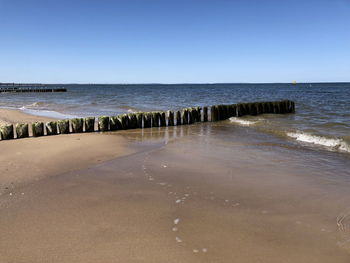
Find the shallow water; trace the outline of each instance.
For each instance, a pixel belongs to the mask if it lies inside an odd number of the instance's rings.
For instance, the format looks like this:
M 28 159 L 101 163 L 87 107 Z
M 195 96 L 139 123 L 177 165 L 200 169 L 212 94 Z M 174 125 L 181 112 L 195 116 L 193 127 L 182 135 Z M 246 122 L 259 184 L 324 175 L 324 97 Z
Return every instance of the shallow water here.
M 116 262 L 234 262 L 318 262 L 349 262 L 350 258 L 350 196 L 348 192 L 350 185 L 350 175 L 347 156 L 327 151 L 317 151 L 312 148 L 300 147 L 298 143 L 273 136 L 247 127 L 234 126 L 228 121 L 177 127 L 111 132 L 110 136 L 123 136 L 129 140 L 134 153 L 87 169 L 49 178 L 12 190 L 12 195 L 2 195 L 0 210 L 0 258 L 4 261 L 49 262 Z

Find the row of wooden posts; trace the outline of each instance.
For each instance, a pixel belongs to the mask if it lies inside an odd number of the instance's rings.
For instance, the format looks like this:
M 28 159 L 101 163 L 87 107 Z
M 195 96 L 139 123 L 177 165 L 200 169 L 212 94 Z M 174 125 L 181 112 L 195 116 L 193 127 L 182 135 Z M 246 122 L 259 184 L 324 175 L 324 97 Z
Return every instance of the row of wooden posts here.
M 0 129 L 1 140 L 5 140 L 17 138 L 25 138 L 30 136 L 29 129 L 31 126 L 31 136 L 36 137 L 50 135 L 102 131 L 112 131 L 141 128 L 145 128 L 183 125 L 192 124 L 196 122 L 201 122 L 225 120 L 231 117 L 240 117 L 246 115 L 254 115 L 271 113 L 274 114 L 295 113 L 295 105 L 293 101 L 287 100 L 282 101 L 266 102 L 243 103 L 227 105 L 216 105 L 209 107 L 195 107 L 187 108 L 177 111 L 170 111 L 142 112 L 125 114 L 109 117 L 108 116 L 80 118 L 76 118 L 69 120 L 61 120 L 43 123 L 44 122 L 36 122 L 31 124 L 21 123 L 2 126 Z

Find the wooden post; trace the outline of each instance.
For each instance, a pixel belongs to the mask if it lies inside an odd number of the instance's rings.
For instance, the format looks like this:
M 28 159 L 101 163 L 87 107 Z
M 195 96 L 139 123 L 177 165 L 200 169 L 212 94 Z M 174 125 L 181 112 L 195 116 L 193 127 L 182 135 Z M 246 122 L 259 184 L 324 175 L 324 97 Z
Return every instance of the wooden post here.
M 159 122 L 160 116 L 159 112 L 152 112 L 152 127 L 159 127 Z
M 165 127 L 166 125 L 166 116 L 165 112 L 161 112 L 159 113 L 160 115 L 160 125 L 161 127 Z
M 113 131 L 122 129 L 122 124 L 119 118 L 117 117 L 119 116 L 111 116 L 109 122 L 110 120 L 110 130 Z
M 189 122 L 188 113 L 188 109 L 186 108 L 182 110 L 182 123 L 183 125 L 187 125 Z
M 218 106 L 214 105 L 212 105 L 210 111 L 211 109 L 211 120 L 212 122 L 217 121 L 218 121 Z
M 257 110 L 256 103 L 249 103 L 249 107 L 250 115 L 256 116 L 257 114 Z
M 95 118 L 93 117 L 88 117 L 84 119 L 85 127 L 85 132 L 94 132 L 95 130 Z
M 12 124 L 8 124 L 10 125 L 5 125 L 0 127 L 0 131 L 1 139 L 4 140 L 14 139 L 14 128 Z
M 45 124 L 46 130 L 47 135 L 56 135 L 58 134 L 57 129 L 57 122 L 48 122 Z
M 181 122 L 182 118 L 181 115 L 181 111 L 177 111 L 176 114 L 176 126 L 178 126 L 182 124 L 182 120 Z
M 44 135 L 44 126 L 43 122 L 36 122 L 32 123 L 32 131 L 33 137 L 45 136 Z
M 151 128 L 152 126 L 152 114 L 150 112 L 146 112 L 145 114 L 144 112 L 144 128 Z
M 133 129 L 137 128 L 137 118 L 135 113 L 130 113 L 128 114 L 129 124 L 129 129 Z
M 83 119 L 81 118 L 73 118 L 75 119 L 71 119 L 72 134 L 73 133 L 82 133 L 83 131 Z
M 117 115 L 117 117 L 121 124 L 123 130 L 124 129 L 129 129 L 129 118 L 127 114 L 119 114 L 121 115 Z
M 61 134 L 68 134 L 69 132 L 69 120 L 60 120 L 56 123 L 58 124 L 59 132 Z
M 202 121 L 202 116 L 201 118 L 202 114 L 201 115 L 202 108 L 198 106 L 196 107 L 197 115 L 197 120 L 195 121 L 200 122 Z
M 195 115 L 194 108 L 188 108 L 188 124 L 192 124 L 194 123 Z
M 18 123 L 15 125 L 17 138 L 24 138 L 29 137 L 29 133 L 28 124 L 20 123 Z
M 169 110 L 168 112 L 167 110 L 168 122 L 168 126 L 174 126 L 174 112 Z
M 291 103 L 291 113 L 295 113 L 295 102 L 293 101 L 289 102 Z
M 143 114 L 142 112 L 138 112 L 137 114 L 136 112 L 137 124 L 137 128 L 142 128 L 143 126 Z
M 237 105 L 236 104 L 232 104 L 230 108 L 230 117 L 235 117 L 236 115 L 236 111 Z
M 107 116 L 100 116 L 102 117 L 98 117 L 98 125 L 99 131 L 108 131 L 109 129 L 109 117 Z
M 206 106 L 204 107 L 203 108 L 203 122 L 207 122 L 208 120 L 208 107 Z
M 273 113 L 278 114 L 280 113 L 280 107 L 279 102 L 272 102 L 273 108 Z

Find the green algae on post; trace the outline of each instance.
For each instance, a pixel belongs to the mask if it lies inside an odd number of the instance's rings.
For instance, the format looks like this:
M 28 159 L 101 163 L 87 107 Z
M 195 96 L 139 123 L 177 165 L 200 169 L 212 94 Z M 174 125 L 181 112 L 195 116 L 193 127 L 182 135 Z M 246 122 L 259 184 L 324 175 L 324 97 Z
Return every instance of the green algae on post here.
M 185 125 L 189 124 L 189 116 L 188 118 L 189 113 L 187 108 L 186 108 L 182 110 L 182 124 Z
M 143 114 L 142 112 L 138 112 L 137 114 L 136 112 L 137 124 L 137 128 L 142 128 L 143 126 L 142 127 L 143 123 Z
M 178 126 L 182 124 L 181 119 L 182 119 L 181 116 L 181 111 L 177 111 L 176 114 L 176 125 Z
M 110 130 L 112 131 L 121 130 L 122 128 L 122 124 L 120 118 L 117 116 L 113 116 L 109 118 L 110 126 Z
M 160 115 L 160 113 L 158 112 L 152 112 L 152 127 L 159 127 Z
M 198 106 L 196 108 L 195 106 L 196 112 L 196 120 L 194 121 L 199 122 L 201 122 L 201 118 L 202 120 L 201 115 L 202 108 Z
M 206 106 L 204 107 L 203 108 L 203 122 L 207 122 L 208 120 L 208 107 Z
M 53 122 L 49 122 L 45 123 L 46 131 L 47 135 L 57 135 L 58 131 L 57 133 L 57 122 L 51 121 Z
M 29 137 L 29 133 L 28 124 L 22 123 L 17 123 L 15 126 L 17 138 L 24 138 Z
M 152 114 L 150 112 L 146 112 L 145 114 L 144 112 L 144 128 L 151 128 L 152 126 Z
M 32 123 L 32 131 L 33 137 L 45 136 L 44 135 L 44 126 L 43 122 L 36 122 Z
M 130 113 L 128 114 L 129 122 L 129 129 L 133 129 L 137 128 L 137 118 L 135 113 Z
M 160 126 L 164 127 L 165 125 L 166 127 L 166 116 L 165 112 L 161 112 L 159 113 L 160 115 Z
M 109 129 L 109 117 L 107 116 L 100 116 L 102 117 L 98 117 L 98 125 L 99 131 L 108 131 Z
M 217 121 L 218 121 L 218 106 L 214 105 L 212 106 L 211 107 L 211 120 L 212 122 Z
M 14 137 L 14 130 L 13 130 L 14 128 L 12 124 L 8 124 L 10 125 L 6 125 L 0 126 L 0 132 L 1 138 L 2 140 L 6 140 L 13 139 Z
M 73 133 L 82 133 L 83 131 L 83 119 L 81 118 L 73 118 L 75 119 L 71 119 L 72 134 Z
M 174 112 L 169 110 L 168 112 L 167 110 L 168 122 L 168 126 L 174 126 Z
M 85 132 L 94 132 L 95 130 L 95 117 L 86 117 L 84 120 L 85 128 Z
M 129 128 L 130 124 L 130 120 L 128 115 L 126 114 L 121 114 L 117 116 L 119 119 L 122 125 L 122 129 L 129 129 L 130 127 Z
M 69 132 L 69 120 L 60 120 L 56 123 L 58 124 L 59 132 L 61 134 L 68 134 Z
M 194 117 L 195 113 L 194 112 L 194 108 L 189 108 L 187 109 L 188 111 L 188 124 L 193 124 L 194 122 Z

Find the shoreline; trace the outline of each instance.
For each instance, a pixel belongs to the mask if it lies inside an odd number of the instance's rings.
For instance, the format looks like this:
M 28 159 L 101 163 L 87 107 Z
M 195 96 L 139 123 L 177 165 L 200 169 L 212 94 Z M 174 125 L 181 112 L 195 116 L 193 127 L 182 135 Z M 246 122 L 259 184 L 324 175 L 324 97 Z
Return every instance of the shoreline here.
M 83 133 L 77 134 L 62 134 L 58 136 L 46 136 L 35 138 L 31 137 L 22 139 L 8 140 L 1 141 L 1 146 L 0 165 L 0 193 L 13 184 L 22 184 L 47 177 L 93 166 L 99 163 L 124 155 L 129 154 L 133 151 L 127 147 L 128 143 L 126 139 L 114 134 Z M 24 113 L 18 110 L 0 109 L 0 123 L 8 123 L 13 124 L 23 122 L 28 123 L 38 121 L 47 122 L 55 119 L 45 117 L 32 115 Z
M 174 127 L 127 130 L 118 132 L 74 134 L 21 139 L 1 142 L 2 151 L 7 153 L 0 156 L 0 233 L 0 261 L 53 262 L 139 262 L 231 262 L 235 260 L 240 262 L 287 263 L 326 263 L 331 262 L 344 263 L 350 260 L 348 204 L 350 200 L 348 193 L 350 183 L 347 179 L 348 169 L 343 164 L 343 178 L 334 178 L 322 165 L 325 156 L 297 156 L 295 149 L 283 145 L 266 143 L 266 137 L 261 137 L 252 129 L 238 128 L 223 122 Z

